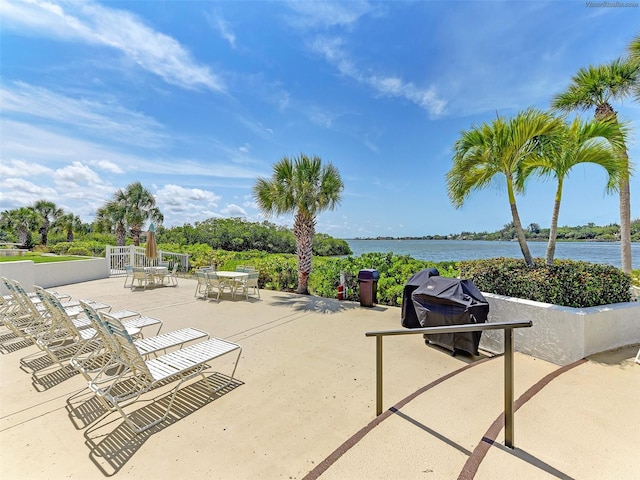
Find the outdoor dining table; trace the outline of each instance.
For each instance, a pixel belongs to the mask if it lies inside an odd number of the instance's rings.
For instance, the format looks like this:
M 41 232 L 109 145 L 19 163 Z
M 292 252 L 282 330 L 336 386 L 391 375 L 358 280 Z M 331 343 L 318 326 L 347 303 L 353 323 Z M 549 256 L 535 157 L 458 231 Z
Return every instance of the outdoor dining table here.
M 149 274 L 149 277 L 152 283 L 157 284 L 164 284 L 164 278 L 169 275 L 169 271 L 168 267 L 164 266 L 151 266 L 149 267 L 145 267 L 145 271 Z
M 224 278 L 229 280 L 229 286 L 231 290 L 232 296 L 235 297 L 236 284 L 241 282 L 244 278 L 245 281 L 248 277 L 248 272 L 228 271 L 216 271 L 212 273 L 214 273 L 220 278 Z

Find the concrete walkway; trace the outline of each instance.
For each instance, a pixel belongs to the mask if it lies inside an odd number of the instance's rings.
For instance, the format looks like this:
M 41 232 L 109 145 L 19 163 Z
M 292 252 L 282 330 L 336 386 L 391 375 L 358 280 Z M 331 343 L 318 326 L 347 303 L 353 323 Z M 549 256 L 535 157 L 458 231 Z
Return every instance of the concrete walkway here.
M 163 332 L 190 325 L 243 346 L 236 385 L 211 399 L 200 381 L 182 388 L 169 420 L 139 435 L 133 433 L 116 413 L 107 415 L 87 392 L 82 377 L 57 368 L 37 381 L 20 368 L 20 359 L 39 350 L 31 345 L 0 355 L 0 477 L 4 479 L 89 479 L 109 477 L 144 479 L 202 478 L 217 479 L 469 479 L 623 479 L 640 478 L 640 366 L 633 362 L 638 346 L 601 354 L 564 368 L 517 353 L 515 359 L 516 406 L 514 450 L 504 448 L 501 415 L 503 408 L 503 358 L 452 356 L 437 348 L 424 346 L 421 336 L 387 337 L 384 342 L 384 414 L 375 418 L 375 339 L 365 337 L 365 332 L 400 328 L 400 309 L 391 307 L 361 308 L 359 304 L 261 290 L 261 299 L 208 301 L 194 298 L 195 280 L 180 279 L 180 286 L 131 291 L 122 287 L 123 278 L 112 278 L 56 288 L 77 298 L 92 298 L 112 305 L 114 309 L 132 309 L 164 320 Z M 153 397 L 160 403 L 167 401 L 163 390 L 149 394 L 126 410 L 142 416 L 154 409 Z M 213 365 L 218 372 L 228 373 L 232 359 L 223 358 Z

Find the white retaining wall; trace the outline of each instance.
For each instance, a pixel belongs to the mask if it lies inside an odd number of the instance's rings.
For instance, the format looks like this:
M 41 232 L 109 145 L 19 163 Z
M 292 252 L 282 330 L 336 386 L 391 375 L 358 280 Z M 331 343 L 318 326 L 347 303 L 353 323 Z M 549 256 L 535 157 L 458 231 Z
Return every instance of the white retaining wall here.
M 640 343 L 640 302 L 631 302 L 585 308 L 571 308 L 505 296 L 483 293 L 490 305 L 489 322 L 532 320 L 533 326 L 529 328 L 514 329 L 514 350 L 560 365 L 566 365 L 592 354 L 621 347 Z M 504 350 L 504 333 L 500 331 L 483 331 L 479 348 L 501 354 Z
M 0 263 L 0 276 L 16 280 L 29 292 L 33 290 L 33 284 L 38 285 L 44 288 L 48 288 L 110 277 L 110 272 L 106 258 L 93 258 L 74 261 L 55 262 L 36 264 L 30 260 Z M 7 293 L 6 288 L 1 284 L 0 289 L 3 295 Z

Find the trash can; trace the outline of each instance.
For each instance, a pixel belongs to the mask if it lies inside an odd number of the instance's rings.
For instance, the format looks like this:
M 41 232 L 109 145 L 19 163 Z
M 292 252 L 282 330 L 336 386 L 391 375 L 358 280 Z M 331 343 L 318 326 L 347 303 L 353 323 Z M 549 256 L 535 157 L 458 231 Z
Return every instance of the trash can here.
M 373 307 L 377 302 L 377 282 L 379 278 L 379 274 L 377 270 L 373 269 L 364 269 L 359 271 L 358 276 L 359 290 L 360 306 Z

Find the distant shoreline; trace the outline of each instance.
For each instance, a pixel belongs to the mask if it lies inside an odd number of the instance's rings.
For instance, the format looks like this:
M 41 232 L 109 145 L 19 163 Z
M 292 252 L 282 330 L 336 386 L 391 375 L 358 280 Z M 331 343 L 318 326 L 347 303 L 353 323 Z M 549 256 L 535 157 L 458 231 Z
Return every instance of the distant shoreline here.
M 354 238 L 345 238 L 341 240 L 347 241 L 351 240 L 356 241 L 409 241 L 422 240 L 445 241 L 485 241 L 506 242 L 510 241 L 517 242 L 517 240 L 499 239 L 460 238 L 432 237 L 356 237 Z M 568 239 L 556 240 L 556 243 L 590 242 L 615 243 L 621 243 L 617 240 L 598 239 Z M 527 239 L 527 242 L 538 242 L 536 243 L 548 242 L 548 239 Z M 632 243 L 640 243 L 637 241 L 632 241 Z

